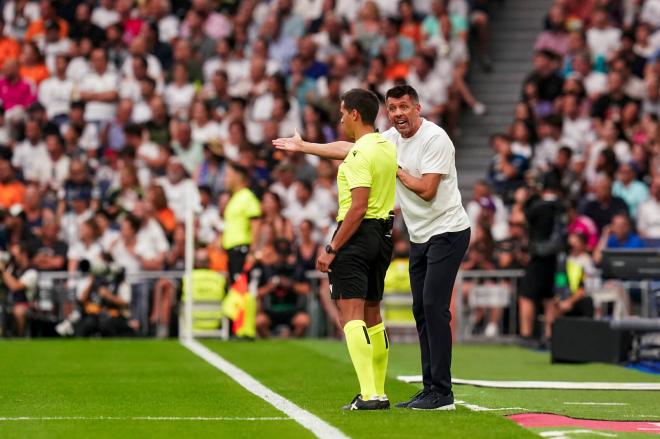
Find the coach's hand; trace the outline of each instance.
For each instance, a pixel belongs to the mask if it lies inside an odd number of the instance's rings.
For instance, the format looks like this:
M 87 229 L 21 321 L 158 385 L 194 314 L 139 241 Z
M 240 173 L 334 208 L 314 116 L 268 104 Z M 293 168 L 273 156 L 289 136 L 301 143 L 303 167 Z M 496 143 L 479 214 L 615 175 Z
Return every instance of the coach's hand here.
M 332 254 L 323 252 L 317 259 L 316 268 L 318 271 L 326 273 L 331 271 L 330 267 L 336 255 Z
M 294 152 L 299 152 L 303 150 L 303 141 L 300 135 L 296 129 L 293 137 L 285 138 L 279 138 L 272 141 L 272 144 L 278 149 Z

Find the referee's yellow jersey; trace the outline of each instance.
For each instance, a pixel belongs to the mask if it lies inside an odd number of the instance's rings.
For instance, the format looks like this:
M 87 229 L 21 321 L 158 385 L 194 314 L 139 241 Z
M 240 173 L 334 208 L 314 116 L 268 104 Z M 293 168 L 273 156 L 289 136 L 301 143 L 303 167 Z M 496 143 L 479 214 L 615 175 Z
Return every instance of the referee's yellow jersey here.
M 337 221 L 342 221 L 351 205 L 351 190 L 360 187 L 370 187 L 367 211 L 364 218 L 369 219 L 375 218 L 384 219 L 388 218 L 390 211 L 394 209 L 397 165 L 396 152 L 396 146 L 391 142 L 387 140 L 379 133 L 371 133 L 362 136 L 353 146 L 342 163 L 339 167 L 337 178 L 339 206 Z

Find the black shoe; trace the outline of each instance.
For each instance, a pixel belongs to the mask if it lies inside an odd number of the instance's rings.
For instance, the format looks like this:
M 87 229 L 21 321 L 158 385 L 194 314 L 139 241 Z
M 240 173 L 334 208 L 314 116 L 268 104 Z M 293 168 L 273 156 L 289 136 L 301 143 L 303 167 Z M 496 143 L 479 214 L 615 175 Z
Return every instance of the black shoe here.
M 380 410 L 389 409 L 389 400 L 382 401 L 377 399 L 363 400 L 359 393 L 352 401 L 351 403 L 342 407 L 343 410 Z
M 414 395 L 409 400 L 404 402 L 398 403 L 396 405 L 397 408 L 408 408 L 409 405 L 417 400 L 425 397 L 428 392 L 431 390 L 426 388 L 421 390 Z
M 379 405 L 379 409 L 382 410 L 389 410 L 390 408 L 390 402 L 386 395 L 383 397 L 379 397 L 378 399 Z
M 450 392 L 448 395 L 442 395 L 432 389 L 423 397 L 409 404 L 408 408 L 415 410 L 455 410 L 454 399 L 453 393 Z

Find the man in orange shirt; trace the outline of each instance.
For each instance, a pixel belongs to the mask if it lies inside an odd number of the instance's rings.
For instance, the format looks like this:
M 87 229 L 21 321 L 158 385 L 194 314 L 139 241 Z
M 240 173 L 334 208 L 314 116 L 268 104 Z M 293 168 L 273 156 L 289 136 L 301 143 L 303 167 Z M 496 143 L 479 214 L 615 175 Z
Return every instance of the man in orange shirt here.
M 27 42 L 44 37 L 46 30 L 45 24 L 50 21 L 54 21 L 58 23 L 60 31 L 60 36 L 63 38 L 68 36 L 68 23 L 63 19 L 58 17 L 55 10 L 52 5 L 52 2 L 48 0 L 40 0 L 40 14 L 41 18 L 30 23 L 24 38 Z
M 16 204 L 22 205 L 24 200 L 25 188 L 22 183 L 15 179 L 14 172 L 10 162 L 11 151 L 4 149 L 0 153 L 0 207 L 7 209 Z
M 0 67 L 1 69 L 6 59 L 18 59 L 20 52 L 20 46 L 17 41 L 10 37 L 4 35 L 4 22 L 0 16 Z

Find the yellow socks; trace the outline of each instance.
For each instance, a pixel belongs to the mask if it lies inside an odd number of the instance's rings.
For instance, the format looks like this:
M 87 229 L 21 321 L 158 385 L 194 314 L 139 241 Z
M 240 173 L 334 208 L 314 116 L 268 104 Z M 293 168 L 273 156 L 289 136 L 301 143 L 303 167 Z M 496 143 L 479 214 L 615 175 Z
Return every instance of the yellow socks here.
M 386 396 L 385 389 L 384 389 L 388 363 L 389 345 L 389 341 L 386 333 L 384 324 L 382 322 L 367 329 L 371 341 L 373 352 L 372 359 L 372 363 L 376 394 L 377 396 Z
M 374 371 L 372 361 L 374 351 L 365 322 L 361 320 L 351 320 L 344 327 L 344 332 L 350 356 L 352 361 L 360 384 L 361 394 L 363 400 L 369 400 L 377 395 L 374 383 Z

